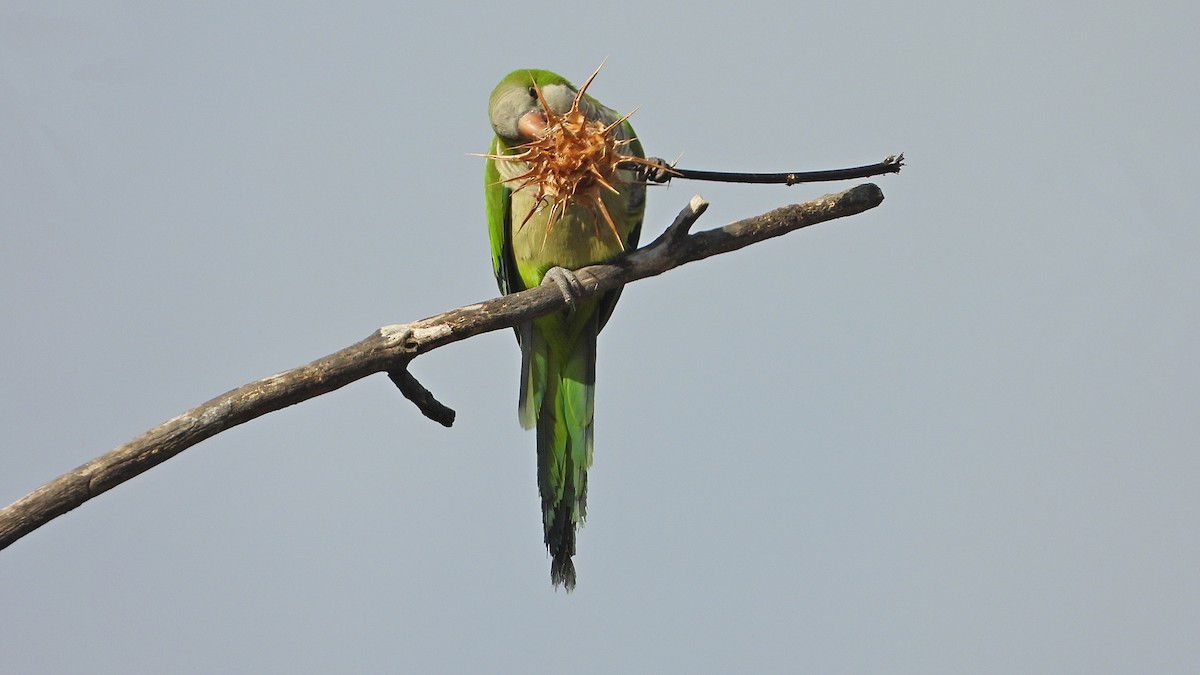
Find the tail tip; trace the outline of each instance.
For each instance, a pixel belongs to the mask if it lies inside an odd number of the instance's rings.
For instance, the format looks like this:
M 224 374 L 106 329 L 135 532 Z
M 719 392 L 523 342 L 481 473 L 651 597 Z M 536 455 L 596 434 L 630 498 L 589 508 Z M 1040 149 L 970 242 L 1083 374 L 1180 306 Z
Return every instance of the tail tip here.
M 551 565 L 551 579 L 553 586 L 557 589 L 560 585 L 564 587 L 568 593 L 572 592 L 575 588 L 576 584 L 576 571 L 571 556 L 566 553 L 561 553 L 554 556 Z

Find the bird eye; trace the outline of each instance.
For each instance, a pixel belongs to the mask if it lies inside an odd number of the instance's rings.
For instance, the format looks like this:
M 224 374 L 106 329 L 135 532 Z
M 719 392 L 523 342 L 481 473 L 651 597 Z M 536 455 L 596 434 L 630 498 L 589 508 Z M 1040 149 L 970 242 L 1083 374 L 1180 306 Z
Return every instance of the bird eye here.
M 532 85 L 527 89 L 528 93 L 531 98 L 537 98 L 537 91 L 536 86 Z

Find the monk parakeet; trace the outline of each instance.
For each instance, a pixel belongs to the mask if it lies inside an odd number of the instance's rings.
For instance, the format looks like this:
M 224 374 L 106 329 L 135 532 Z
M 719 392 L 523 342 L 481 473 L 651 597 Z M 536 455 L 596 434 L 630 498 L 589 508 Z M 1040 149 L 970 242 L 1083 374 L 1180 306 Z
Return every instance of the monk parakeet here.
M 521 175 L 530 168 L 524 161 L 505 161 L 494 158 L 521 153 L 521 145 L 544 136 L 548 123 L 570 110 L 578 90 L 563 77 L 545 70 L 516 70 L 500 81 L 489 98 L 489 118 L 495 134 L 485 168 L 485 194 L 494 275 L 503 294 L 538 286 L 553 268 L 572 270 L 608 259 L 637 245 L 643 216 L 646 186 L 630 170 L 617 170 L 611 189 L 595 190 L 604 205 L 569 202 L 557 209 L 532 186 L 522 187 Z M 593 410 L 597 335 L 607 321 L 620 294 L 620 289 L 519 327 L 516 333 L 522 354 L 519 419 L 524 429 L 536 428 L 537 461 L 545 543 L 551 556 L 551 583 L 573 589 L 577 579 L 572 558 L 576 549 L 576 527 L 586 516 L 587 473 L 593 455 Z M 629 123 L 585 93 L 578 105 L 588 119 L 614 126 L 611 133 L 624 142 L 622 153 L 636 157 L 645 157 Z

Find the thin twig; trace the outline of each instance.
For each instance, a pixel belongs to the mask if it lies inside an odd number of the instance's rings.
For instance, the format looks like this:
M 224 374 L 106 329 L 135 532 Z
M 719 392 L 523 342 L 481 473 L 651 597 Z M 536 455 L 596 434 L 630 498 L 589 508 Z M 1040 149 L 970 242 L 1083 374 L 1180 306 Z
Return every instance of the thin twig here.
M 904 161 L 904 154 L 890 155 L 881 162 L 862 166 L 840 169 L 796 172 L 760 173 L 723 172 L 688 169 L 671 166 L 664 160 L 654 159 L 660 166 L 652 168 L 633 166 L 625 167 L 638 171 L 643 180 L 656 183 L 664 183 L 674 179 L 681 179 L 720 182 L 758 184 L 776 184 L 793 185 L 801 183 L 824 182 L 864 178 L 893 173 L 899 173 Z

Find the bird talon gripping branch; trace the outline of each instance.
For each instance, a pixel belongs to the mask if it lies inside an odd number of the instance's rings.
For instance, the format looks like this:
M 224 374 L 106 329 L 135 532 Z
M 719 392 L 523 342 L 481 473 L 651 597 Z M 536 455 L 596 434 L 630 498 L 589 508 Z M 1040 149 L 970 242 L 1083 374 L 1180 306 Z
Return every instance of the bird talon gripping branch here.
M 640 164 L 637 168 L 639 179 L 644 182 L 661 184 L 666 183 L 673 177 L 679 174 L 670 163 L 663 159 L 655 157 L 656 158 L 648 158 L 644 164 Z
M 582 284 L 574 272 L 563 267 L 555 266 L 546 271 L 542 284 L 552 282 L 560 291 L 570 311 L 575 311 L 580 297 L 584 291 Z

